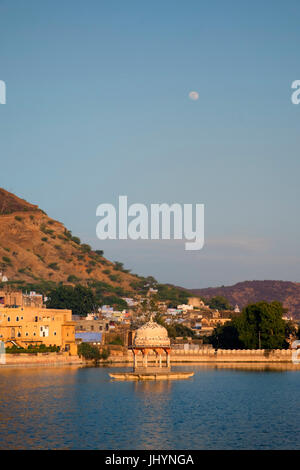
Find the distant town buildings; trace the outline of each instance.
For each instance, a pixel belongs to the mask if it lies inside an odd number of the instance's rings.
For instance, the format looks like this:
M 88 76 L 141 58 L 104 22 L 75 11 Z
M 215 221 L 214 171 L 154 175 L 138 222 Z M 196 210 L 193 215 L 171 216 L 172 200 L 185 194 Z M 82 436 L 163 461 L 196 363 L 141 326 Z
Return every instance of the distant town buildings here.
M 103 343 L 103 333 L 82 331 L 83 332 L 75 332 L 75 339 L 77 344 L 84 343 L 88 343 L 92 344 L 96 346 L 101 346 Z
M 204 308 L 205 306 L 204 302 L 199 298 L 197 297 L 189 297 L 188 300 L 188 305 L 192 306 L 194 308 Z
M 179 305 L 178 304 L 177 309 L 184 311 L 182 312 L 192 311 L 194 309 L 193 305 L 185 304 L 181 304 L 183 305 Z
M 137 301 L 132 298 L 127 298 L 123 297 L 123 300 L 127 303 L 128 307 L 136 307 L 134 306 L 138 305 L 138 301 Z
M 29 293 L 22 293 L 22 291 L 15 291 L 7 289 L 3 290 L 0 290 L 0 307 L 9 306 L 29 307 L 33 307 L 42 308 L 44 304 L 44 300 L 42 295 L 32 291 L 28 294 Z

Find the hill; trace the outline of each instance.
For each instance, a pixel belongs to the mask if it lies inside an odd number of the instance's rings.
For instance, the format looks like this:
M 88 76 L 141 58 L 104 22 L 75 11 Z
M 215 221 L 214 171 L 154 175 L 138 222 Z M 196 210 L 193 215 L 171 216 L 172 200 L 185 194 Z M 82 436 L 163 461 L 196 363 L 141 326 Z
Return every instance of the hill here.
M 275 300 L 282 302 L 284 307 L 288 309 L 288 315 L 292 316 L 296 319 L 300 319 L 300 283 L 286 281 L 266 280 L 261 281 L 248 281 L 240 282 L 232 286 L 225 286 L 219 287 L 188 290 L 194 295 L 209 298 L 219 295 L 223 296 L 228 299 L 232 306 L 233 305 L 238 304 L 240 308 L 245 306 L 250 303 L 264 300 L 269 302 Z
M 42 281 L 51 281 L 55 283 L 86 283 L 90 280 L 99 281 L 129 291 L 133 289 L 132 283 L 140 281 L 138 277 L 124 271 L 121 264 L 113 263 L 104 258 L 101 251 L 93 251 L 89 245 L 81 243 L 80 239 L 67 230 L 62 223 L 50 218 L 39 207 L 21 199 L 0 187 L 0 270 L 10 281 L 20 283 L 30 283 Z
M 103 251 L 99 250 L 94 251 L 88 244 L 82 243 L 80 239 L 72 234 L 62 223 L 51 218 L 36 205 L 32 205 L 0 187 L 0 287 L 10 286 L 24 290 L 36 290 L 47 295 L 51 288 L 67 284 L 74 286 L 79 285 L 91 287 L 104 302 L 108 301 L 110 305 L 114 305 L 116 298 L 138 295 L 145 296 L 150 286 L 157 288 L 157 299 L 180 303 L 187 302 L 188 292 L 170 285 L 158 283 L 152 276 L 144 277 L 133 274 L 128 270 L 124 269 L 122 263 L 109 261 L 103 255 Z M 5 275 L 9 282 L 2 282 Z

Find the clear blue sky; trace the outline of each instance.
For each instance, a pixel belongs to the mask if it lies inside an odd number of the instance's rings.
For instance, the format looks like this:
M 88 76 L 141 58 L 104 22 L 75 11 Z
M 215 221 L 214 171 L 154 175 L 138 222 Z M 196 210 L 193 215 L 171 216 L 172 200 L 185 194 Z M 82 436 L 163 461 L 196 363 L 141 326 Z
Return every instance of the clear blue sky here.
M 40 206 L 52 217 L 60 220 L 77 235 L 96 249 L 103 249 L 109 259 L 122 261 L 135 272 L 156 277 L 159 281 L 192 287 L 202 287 L 227 284 L 247 279 L 280 279 L 300 281 L 299 203 L 300 147 L 300 107 L 291 104 L 291 83 L 300 77 L 300 0 L 281 1 L 271 0 L 150 1 L 0 0 L 0 78 L 7 84 L 7 105 L 0 105 L 0 124 L 1 186 Z M 97 205 L 103 202 L 117 203 L 118 195 L 128 195 L 129 203 L 205 203 L 205 248 L 198 252 L 186 252 L 182 243 L 163 241 L 99 241 L 95 235 Z M 187 99 L 190 90 L 199 92 L 198 102 Z

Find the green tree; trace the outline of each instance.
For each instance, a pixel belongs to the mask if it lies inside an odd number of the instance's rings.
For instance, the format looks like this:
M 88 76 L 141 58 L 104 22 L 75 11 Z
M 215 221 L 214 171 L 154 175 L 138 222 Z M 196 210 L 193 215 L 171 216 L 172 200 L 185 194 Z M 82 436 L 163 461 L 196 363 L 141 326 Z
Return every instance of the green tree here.
M 100 361 L 101 355 L 99 348 L 88 343 L 80 343 L 78 347 L 78 355 L 83 357 L 88 360 L 93 360 L 96 362 Z
M 117 336 L 108 343 L 111 345 L 119 345 L 123 346 L 124 344 L 123 339 L 119 336 Z
M 100 359 L 106 359 L 109 357 L 110 353 L 109 349 L 103 349 L 101 353 L 99 349 L 99 348 L 95 346 L 88 343 L 82 343 L 78 345 L 78 355 L 83 357 L 88 360 L 94 360 L 95 364 L 99 362 Z
M 123 300 L 123 299 L 119 297 L 114 295 L 110 295 L 103 298 L 103 303 L 106 305 L 112 306 L 115 309 L 121 311 L 128 308 L 127 302 Z
M 236 319 L 236 323 L 239 333 L 239 337 L 246 349 L 255 349 L 259 348 L 266 349 L 281 349 L 285 344 L 285 322 L 282 318 L 284 311 L 282 304 L 276 301 L 269 303 L 263 301 L 257 303 L 248 305 L 242 312 L 242 315 Z
M 74 286 L 76 287 L 62 285 L 55 288 L 51 289 L 48 295 L 47 306 L 49 308 L 63 308 L 72 310 L 73 314 L 78 315 L 84 316 L 91 312 L 95 311 L 99 306 L 95 295 L 91 289 L 80 285 Z
M 252 349 L 281 349 L 287 347 L 286 336 L 289 330 L 282 316 L 285 311 L 281 303 L 276 301 L 269 303 L 263 301 L 248 305 L 243 309 L 242 313 L 231 321 L 226 323 L 222 326 L 217 326 L 214 331 L 210 339 L 214 347 L 235 349 L 239 348 Z
M 239 333 L 234 321 L 230 321 L 232 322 L 227 322 L 223 325 L 217 325 L 212 334 L 210 338 L 210 342 L 215 348 L 228 349 L 239 349 L 243 348 L 243 344 L 239 338 Z
M 226 310 L 231 310 L 232 308 L 232 306 L 231 306 L 226 298 L 222 296 L 216 296 L 209 299 L 208 304 L 211 309 Z

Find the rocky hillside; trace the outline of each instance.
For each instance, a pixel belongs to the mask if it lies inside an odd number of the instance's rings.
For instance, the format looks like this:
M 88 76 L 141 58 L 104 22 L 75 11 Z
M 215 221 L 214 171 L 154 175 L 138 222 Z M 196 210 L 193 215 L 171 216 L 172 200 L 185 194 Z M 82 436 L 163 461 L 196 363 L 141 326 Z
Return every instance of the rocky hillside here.
M 265 280 L 263 281 L 247 281 L 238 283 L 232 286 L 198 289 L 193 289 L 189 291 L 195 295 L 209 298 L 219 295 L 226 297 L 232 305 L 238 304 L 240 308 L 245 306 L 250 303 L 264 300 L 267 301 L 271 301 L 276 300 L 282 302 L 284 306 L 288 309 L 288 315 L 292 316 L 296 319 L 300 319 L 300 283 L 284 281 Z
M 50 218 L 39 208 L 0 188 L 0 272 L 7 277 L 9 281 L 23 281 L 27 283 L 36 283 L 42 280 L 75 284 L 80 283 L 84 284 L 89 280 L 101 281 L 124 290 L 132 291 L 132 285 L 140 279 L 124 271 L 120 265 L 116 265 L 103 257 L 101 251 L 93 251 L 89 245 L 81 243 L 80 239 L 75 237 L 59 222 Z

